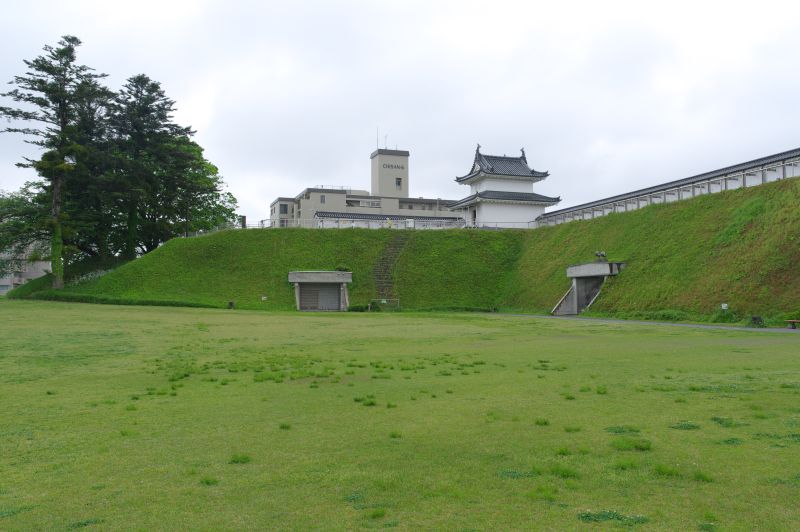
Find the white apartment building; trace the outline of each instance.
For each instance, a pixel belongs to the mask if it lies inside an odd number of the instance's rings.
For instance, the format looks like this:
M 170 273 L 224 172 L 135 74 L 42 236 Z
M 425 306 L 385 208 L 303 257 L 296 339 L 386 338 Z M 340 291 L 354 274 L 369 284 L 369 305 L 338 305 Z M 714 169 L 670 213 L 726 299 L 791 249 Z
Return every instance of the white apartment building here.
M 20 261 L 16 268 L 6 276 L 0 277 L 0 296 L 4 295 L 9 291 L 25 283 L 30 280 L 40 277 L 50 272 L 50 263 L 46 261 L 36 261 L 32 262 L 26 261 Z M 10 257 L 7 255 L 2 255 L 2 259 L 8 260 Z
M 433 228 L 456 227 L 461 225 L 459 217 L 449 210 L 452 200 L 409 197 L 409 152 L 404 150 L 377 149 L 371 155 L 371 191 L 352 189 L 345 187 L 323 187 L 307 188 L 295 197 L 278 197 L 270 206 L 270 227 L 311 227 L 318 228 L 349 227 L 408 227 Z

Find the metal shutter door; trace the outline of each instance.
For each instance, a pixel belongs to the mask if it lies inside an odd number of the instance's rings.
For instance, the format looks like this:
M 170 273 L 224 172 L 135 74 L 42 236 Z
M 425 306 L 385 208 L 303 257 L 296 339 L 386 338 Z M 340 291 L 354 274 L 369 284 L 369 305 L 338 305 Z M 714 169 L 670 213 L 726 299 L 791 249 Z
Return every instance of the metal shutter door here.
M 322 285 L 304 283 L 300 285 L 300 310 L 318 310 L 319 306 L 320 292 L 319 287 Z
M 333 283 L 319 284 L 319 310 L 333 310 L 337 311 L 340 310 L 340 288 L 338 284 Z

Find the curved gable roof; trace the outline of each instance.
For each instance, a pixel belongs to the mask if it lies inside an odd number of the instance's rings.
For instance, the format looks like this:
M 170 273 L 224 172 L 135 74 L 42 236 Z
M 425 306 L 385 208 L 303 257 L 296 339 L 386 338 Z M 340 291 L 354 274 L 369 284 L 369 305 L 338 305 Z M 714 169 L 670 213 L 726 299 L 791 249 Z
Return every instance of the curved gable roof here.
M 482 173 L 486 175 L 519 177 L 523 178 L 527 177 L 536 180 L 541 180 L 549 176 L 548 172 L 542 172 L 531 169 L 528 165 L 524 149 L 521 149 L 521 156 L 517 157 L 489 155 L 480 153 L 480 145 L 478 145 L 476 150 L 473 164 L 469 173 L 466 176 L 456 177 L 456 181 L 461 183 L 473 179 Z

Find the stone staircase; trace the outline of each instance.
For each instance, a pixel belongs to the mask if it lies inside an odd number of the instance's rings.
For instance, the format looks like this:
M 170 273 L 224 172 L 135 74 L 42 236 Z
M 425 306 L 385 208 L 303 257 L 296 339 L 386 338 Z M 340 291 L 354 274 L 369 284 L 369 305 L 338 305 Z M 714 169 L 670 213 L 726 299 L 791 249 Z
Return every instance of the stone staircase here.
M 405 231 L 398 231 L 387 244 L 375 265 L 373 273 L 374 277 L 376 294 L 375 299 L 390 299 L 395 297 L 394 293 L 393 272 L 397 259 L 404 248 L 407 242 L 409 234 Z

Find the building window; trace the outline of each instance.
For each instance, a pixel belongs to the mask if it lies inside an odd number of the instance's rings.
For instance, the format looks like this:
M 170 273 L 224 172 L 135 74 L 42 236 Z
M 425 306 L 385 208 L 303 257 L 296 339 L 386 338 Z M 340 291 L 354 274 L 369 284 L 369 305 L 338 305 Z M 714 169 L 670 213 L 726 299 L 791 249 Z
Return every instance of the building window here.
M 279 207 L 279 213 L 282 214 L 288 214 L 288 205 L 286 204 L 280 204 Z
M 409 210 L 413 210 L 413 204 L 409 204 L 408 207 Z
M 325 204 L 326 202 L 326 197 L 323 193 L 323 195 L 320 195 L 320 202 L 321 204 Z
M 396 178 L 395 180 L 396 188 L 400 189 L 401 187 L 402 189 L 402 178 Z

